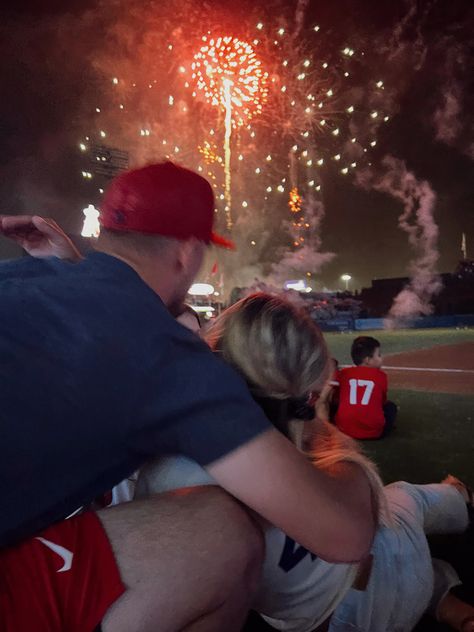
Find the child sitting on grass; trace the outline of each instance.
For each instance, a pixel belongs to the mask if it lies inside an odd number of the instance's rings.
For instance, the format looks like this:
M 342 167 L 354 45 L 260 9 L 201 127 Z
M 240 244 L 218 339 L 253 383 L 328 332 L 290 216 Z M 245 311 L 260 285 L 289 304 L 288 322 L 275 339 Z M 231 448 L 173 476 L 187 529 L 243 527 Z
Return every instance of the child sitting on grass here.
M 397 407 L 393 402 L 387 401 L 388 382 L 386 373 L 381 370 L 382 360 L 379 341 L 372 337 L 366 336 L 360 336 L 354 340 L 351 350 L 351 356 L 355 366 L 340 370 L 338 374 L 339 390 L 339 404 L 335 419 L 336 426 L 346 434 L 357 439 L 377 439 L 385 436 L 392 430 L 396 417 Z

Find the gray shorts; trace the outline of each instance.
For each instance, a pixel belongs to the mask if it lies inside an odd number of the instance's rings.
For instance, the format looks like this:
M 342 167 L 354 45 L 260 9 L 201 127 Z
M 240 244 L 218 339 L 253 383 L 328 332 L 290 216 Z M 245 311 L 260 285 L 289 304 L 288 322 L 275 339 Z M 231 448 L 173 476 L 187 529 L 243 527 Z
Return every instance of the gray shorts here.
M 365 591 L 350 590 L 333 615 L 329 628 L 330 632 L 403 632 L 412 630 L 427 608 L 434 609 L 441 598 L 455 585 L 461 583 L 453 567 L 444 562 L 432 561 L 425 534 L 462 532 L 467 528 L 468 520 L 466 505 L 461 495 L 454 487 L 445 484 L 419 485 L 398 482 L 384 488 L 395 523 L 394 528 L 379 527 L 372 549 L 374 560 L 369 583 Z

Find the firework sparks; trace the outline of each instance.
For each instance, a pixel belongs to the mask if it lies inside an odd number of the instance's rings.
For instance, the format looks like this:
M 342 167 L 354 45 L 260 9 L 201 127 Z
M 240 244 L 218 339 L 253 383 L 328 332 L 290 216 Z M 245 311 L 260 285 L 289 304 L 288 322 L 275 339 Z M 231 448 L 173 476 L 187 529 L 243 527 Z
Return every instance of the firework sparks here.
M 222 163 L 222 158 L 218 154 L 216 145 L 206 140 L 203 144 L 198 146 L 198 150 L 205 160 L 206 164 L 211 165 L 215 163 Z
M 130 152 L 132 166 L 153 160 L 176 159 L 195 169 L 208 179 L 216 193 L 217 223 L 222 217 L 238 243 L 243 258 L 231 273 L 236 285 L 245 282 L 239 274 L 262 254 L 272 263 L 288 227 L 293 251 L 312 246 L 311 234 L 317 232 L 324 211 L 320 197 L 324 174 L 331 170 L 349 177 L 357 167 L 368 165 L 379 127 L 389 118 L 382 99 L 390 90 L 379 74 L 372 80 L 367 78 L 363 52 L 352 46 L 334 48 L 318 27 L 301 25 L 301 35 L 295 40 L 289 22 L 280 23 L 280 15 L 267 21 L 252 19 L 239 25 L 239 38 L 226 33 L 215 18 L 200 10 L 192 18 L 170 14 L 166 29 L 160 38 L 150 32 L 139 55 L 118 57 L 116 47 L 99 67 L 104 76 L 105 93 L 89 108 L 94 119 L 87 135 L 80 139 L 80 149 L 89 159 L 93 143 L 110 143 Z M 318 222 L 312 221 L 311 200 L 318 201 Z M 289 222 L 282 213 L 292 211 L 289 200 L 295 205 Z M 203 36 L 202 23 L 210 23 L 210 31 Z M 104 183 L 95 176 L 91 181 L 96 188 Z M 316 272 L 311 261 L 305 271 Z M 273 240 L 275 245 L 268 249 L 266 243 Z M 88 169 L 83 178 L 92 179 Z
M 291 189 L 289 197 L 289 203 L 288 203 L 291 213 L 300 213 L 302 206 L 302 199 L 296 187 Z
M 231 180 L 231 137 L 233 125 L 242 126 L 254 116 L 261 113 L 267 94 L 266 80 L 268 75 L 262 70 L 261 63 L 250 44 L 229 36 L 209 40 L 204 36 L 205 43 L 194 57 L 192 78 L 196 83 L 198 89 L 204 93 L 206 100 L 214 106 L 220 107 L 225 113 L 224 162 L 225 181 L 224 188 L 225 208 L 227 228 L 231 229 L 233 224 L 231 211 L 232 203 Z
M 203 92 L 206 100 L 214 106 L 219 107 L 225 113 L 232 107 L 232 124 L 241 126 L 260 113 L 267 98 L 268 90 L 267 82 L 268 74 L 263 70 L 261 61 L 257 56 L 251 45 L 237 38 L 228 36 L 209 39 L 203 35 L 204 44 L 195 55 L 192 65 L 192 78 L 196 83 L 198 89 Z

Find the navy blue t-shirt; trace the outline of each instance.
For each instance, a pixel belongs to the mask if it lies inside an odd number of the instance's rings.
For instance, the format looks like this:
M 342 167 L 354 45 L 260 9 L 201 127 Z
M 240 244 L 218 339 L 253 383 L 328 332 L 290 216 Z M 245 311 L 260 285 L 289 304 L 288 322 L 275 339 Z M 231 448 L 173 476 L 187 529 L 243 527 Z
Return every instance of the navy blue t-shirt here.
M 260 409 L 253 401 L 241 377 L 211 353 L 204 342 L 173 319 L 160 299 L 126 263 L 103 253 L 93 253 L 77 265 L 53 259 L 42 260 L 27 258 L 0 264 L 0 542 L 1 547 L 37 532 L 108 490 L 154 455 L 179 452 L 205 466 L 271 427 Z

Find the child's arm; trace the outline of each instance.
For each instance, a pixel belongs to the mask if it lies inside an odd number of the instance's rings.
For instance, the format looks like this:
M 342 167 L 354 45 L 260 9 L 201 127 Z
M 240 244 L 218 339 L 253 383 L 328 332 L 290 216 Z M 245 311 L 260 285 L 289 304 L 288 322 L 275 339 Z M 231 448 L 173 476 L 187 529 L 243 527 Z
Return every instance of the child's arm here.
M 334 387 L 329 379 L 324 385 L 316 399 L 315 404 L 316 417 L 321 420 L 325 421 L 329 420 L 329 406 L 332 399 L 333 389 Z
M 330 377 L 326 382 L 314 402 L 317 418 L 323 421 L 328 421 L 330 416 L 330 405 L 333 401 L 333 399 L 339 386 L 339 372 L 334 366 Z
M 383 404 L 385 404 L 387 400 L 388 390 L 388 379 L 387 374 L 383 371 L 381 371 L 382 377 L 383 377 L 382 382 L 382 388 L 383 394 L 382 398 L 383 400 Z

